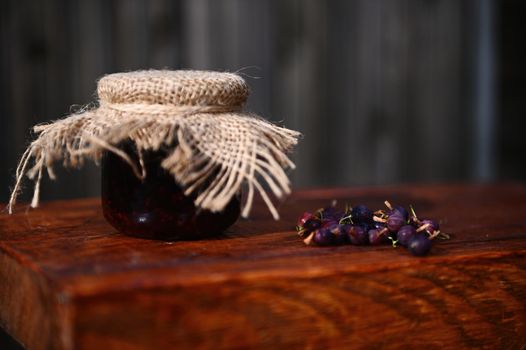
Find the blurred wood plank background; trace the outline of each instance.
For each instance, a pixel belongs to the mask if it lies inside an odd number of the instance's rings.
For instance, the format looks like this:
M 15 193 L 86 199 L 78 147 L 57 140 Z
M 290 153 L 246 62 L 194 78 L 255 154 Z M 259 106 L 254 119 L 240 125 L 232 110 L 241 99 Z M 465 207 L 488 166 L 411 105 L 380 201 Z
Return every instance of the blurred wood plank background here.
M 17 161 L 32 136 L 29 132 L 31 125 L 67 116 L 70 106 L 93 101 L 98 77 L 112 72 L 151 68 L 236 70 L 245 75 L 252 92 L 247 108 L 267 118 L 303 132 L 304 138 L 294 157 L 299 168 L 291 174 L 296 187 L 316 186 L 363 185 L 414 182 L 492 180 L 503 178 L 525 178 L 525 165 L 506 155 L 511 147 L 517 152 L 526 151 L 525 143 L 517 131 L 525 125 L 515 109 L 507 107 L 511 116 L 507 119 L 500 115 L 498 91 L 493 86 L 498 69 L 494 59 L 498 54 L 500 9 L 513 13 L 517 6 L 486 0 L 453 1 L 379 0 L 328 1 L 316 0 L 176 0 L 90 0 L 7 0 L 2 2 L 0 16 L 0 38 L 2 45 L 0 56 L 0 201 L 6 202 Z M 60 171 L 59 182 L 43 181 L 43 199 L 62 198 L 96 195 L 99 190 L 99 173 L 94 165 L 79 171 Z M 513 107 L 520 96 L 510 100 Z

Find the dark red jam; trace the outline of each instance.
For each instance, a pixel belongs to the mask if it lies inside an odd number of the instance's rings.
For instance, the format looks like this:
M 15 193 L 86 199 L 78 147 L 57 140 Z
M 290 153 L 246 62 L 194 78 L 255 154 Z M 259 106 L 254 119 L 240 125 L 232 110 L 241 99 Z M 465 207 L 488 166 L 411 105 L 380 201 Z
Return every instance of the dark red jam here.
M 220 235 L 238 219 L 240 212 L 240 200 L 238 196 L 234 197 L 221 213 L 215 213 L 197 208 L 194 204 L 195 196 L 186 196 L 180 186 L 168 172 L 161 167 L 161 163 L 166 155 L 166 151 L 144 152 L 143 157 L 146 174 L 145 179 L 141 180 L 135 176 L 130 166 L 118 156 L 110 152 L 104 154 L 102 160 L 102 185 L 101 192 L 103 213 L 107 221 L 120 232 L 128 235 L 152 239 L 171 240 L 191 240 Z M 119 146 L 134 160 L 138 161 L 137 153 L 132 142 L 126 142 Z

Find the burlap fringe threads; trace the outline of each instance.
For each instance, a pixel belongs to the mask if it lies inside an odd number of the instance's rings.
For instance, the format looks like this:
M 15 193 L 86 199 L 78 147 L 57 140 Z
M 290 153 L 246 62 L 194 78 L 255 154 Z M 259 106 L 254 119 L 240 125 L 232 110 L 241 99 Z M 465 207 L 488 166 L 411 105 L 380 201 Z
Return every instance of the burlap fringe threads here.
M 38 207 L 41 178 L 45 169 L 51 179 L 55 179 L 53 164 L 62 159 L 64 167 L 81 167 L 86 158 L 98 162 L 104 151 L 113 152 L 123 158 L 139 178 L 145 177 L 145 170 L 141 163 L 135 164 L 127 154 L 116 147 L 122 141 L 129 139 L 135 143 L 139 154 L 147 150 L 158 150 L 162 147 L 171 151 L 161 164 L 184 187 L 186 196 L 199 191 L 194 205 L 215 212 L 221 211 L 245 183 L 248 188 L 246 201 L 243 205 L 242 216 L 247 217 L 250 213 L 255 191 L 259 192 L 275 220 L 280 217 L 263 184 L 278 198 L 290 193 L 290 183 L 284 169 L 295 167 L 287 155 L 297 143 L 299 133 L 270 123 L 255 116 L 242 113 L 241 109 L 248 96 L 248 88 L 244 80 L 237 74 L 199 71 L 158 71 L 152 70 L 107 75 L 99 81 L 97 91 L 99 98 L 99 107 L 86 108 L 64 119 L 43 125 L 37 125 L 33 129 L 38 135 L 23 154 L 16 171 L 16 181 L 8 206 L 8 211 L 12 214 L 24 175 L 35 181 L 34 192 L 31 207 Z

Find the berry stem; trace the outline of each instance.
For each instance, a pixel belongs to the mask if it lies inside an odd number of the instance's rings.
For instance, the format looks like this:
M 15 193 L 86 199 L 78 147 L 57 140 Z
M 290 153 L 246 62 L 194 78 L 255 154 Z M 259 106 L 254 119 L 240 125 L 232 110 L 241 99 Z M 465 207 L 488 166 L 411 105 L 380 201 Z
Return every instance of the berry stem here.
M 387 220 L 376 216 L 373 216 L 373 220 L 376 222 L 385 223 L 387 222 Z
M 349 215 L 345 216 L 340 219 L 338 223 L 341 224 L 345 224 L 345 220 L 347 220 L 348 219 L 351 224 L 355 224 L 354 223 L 352 220 L 352 214 L 349 213 Z
M 386 227 L 385 227 L 381 230 L 380 230 L 378 235 L 380 236 L 385 234 L 385 233 L 389 232 L 389 229 Z
M 428 223 L 425 224 L 419 227 L 416 231 L 416 232 L 420 232 L 426 229 L 430 226 L 432 226 Z
M 438 231 L 439 232 L 438 237 L 438 238 L 443 239 L 445 240 L 450 239 L 450 235 L 444 232 Z
M 411 213 L 415 220 L 416 221 L 418 222 L 419 221 L 416 213 L 413 206 L 411 205 L 410 204 L 410 209 Z
M 299 231 L 298 230 L 298 235 L 303 238 L 304 236 L 305 238 L 305 233 L 309 231 L 307 229 L 303 229 Z
M 432 233 L 434 234 L 429 234 L 429 237 L 427 237 L 431 240 L 432 240 L 438 236 L 440 235 L 440 231 L 438 230 L 437 230 Z
M 311 232 L 309 236 L 306 238 L 305 238 L 303 242 L 307 245 L 311 245 L 312 243 L 313 238 L 314 236 L 314 232 Z
M 394 248 L 396 248 L 398 243 L 398 240 L 396 240 L 393 238 L 389 236 L 388 235 L 388 240 L 389 238 L 392 242 L 393 249 Z

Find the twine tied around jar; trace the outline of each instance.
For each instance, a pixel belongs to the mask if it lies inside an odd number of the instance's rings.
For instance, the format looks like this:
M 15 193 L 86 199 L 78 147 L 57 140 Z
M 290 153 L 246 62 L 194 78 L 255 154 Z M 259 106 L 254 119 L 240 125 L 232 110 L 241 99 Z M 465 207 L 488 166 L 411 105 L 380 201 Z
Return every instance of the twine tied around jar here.
M 241 216 L 247 217 L 250 213 L 255 191 L 259 192 L 274 218 L 278 219 L 279 215 L 268 194 L 266 187 L 278 198 L 290 192 L 290 182 L 284 169 L 296 167 L 287 155 L 297 143 L 300 133 L 270 123 L 254 115 L 241 112 L 249 93 L 248 86 L 240 76 L 235 74 L 205 71 L 190 71 L 148 70 L 107 75 L 99 80 L 97 90 L 99 100 L 97 106 L 87 107 L 65 118 L 48 124 L 36 125 L 33 129 L 38 136 L 23 153 L 16 171 L 16 181 L 8 206 L 8 212 L 12 213 L 25 174 L 36 182 L 31 207 L 38 206 L 41 179 L 45 168 L 51 179 L 56 179 L 52 165 L 62 159 L 64 167 L 80 167 L 86 159 L 92 159 L 97 163 L 105 151 L 114 152 L 130 165 L 132 171 L 141 179 L 146 175 L 141 156 L 144 151 L 155 151 L 161 148 L 169 150 L 168 154 L 161 164 L 183 187 L 186 195 L 196 192 L 195 206 L 215 212 L 221 211 L 245 183 L 248 189 Z M 139 157 L 139 165 L 115 145 L 129 139 L 135 144 Z M 31 158 L 34 162 L 30 168 Z

